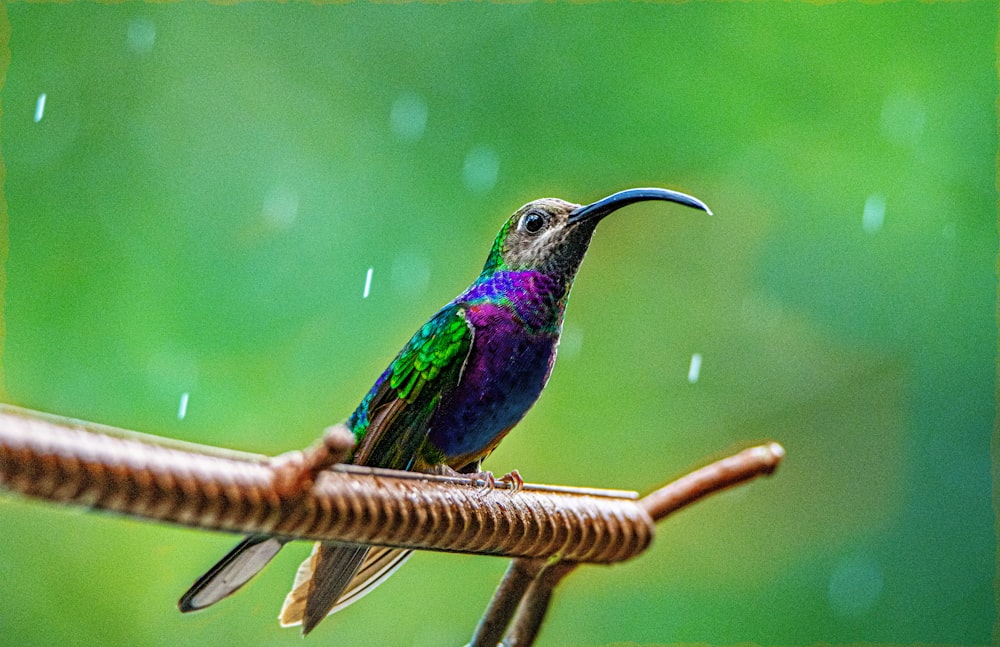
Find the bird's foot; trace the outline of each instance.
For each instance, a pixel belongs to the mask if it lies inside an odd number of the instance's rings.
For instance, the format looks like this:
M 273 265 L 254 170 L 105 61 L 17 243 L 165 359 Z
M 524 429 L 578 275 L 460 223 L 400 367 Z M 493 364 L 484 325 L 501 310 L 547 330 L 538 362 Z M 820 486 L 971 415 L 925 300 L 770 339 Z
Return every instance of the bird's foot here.
M 433 473 L 439 475 L 460 478 L 479 480 L 483 481 L 485 489 L 491 491 L 497 488 L 498 483 L 506 484 L 513 494 L 521 490 L 524 484 L 524 480 L 516 469 L 509 472 L 497 479 L 491 471 L 459 472 L 444 464 L 436 466 L 433 470 Z
M 511 490 L 515 493 L 520 491 L 524 485 L 524 481 L 518 470 L 514 469 L 507 473 L 502 477 L 498 481 L 509 484 Z

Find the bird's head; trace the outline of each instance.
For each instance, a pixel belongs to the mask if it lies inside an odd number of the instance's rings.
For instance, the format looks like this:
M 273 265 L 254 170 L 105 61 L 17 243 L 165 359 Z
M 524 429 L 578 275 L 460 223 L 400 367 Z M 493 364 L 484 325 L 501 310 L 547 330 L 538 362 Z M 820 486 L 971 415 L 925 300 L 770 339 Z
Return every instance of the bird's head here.
M 639 201 L 660 200 L 675 202 L 711 213 L 708 207 L 698 199 L 675 191 L 657 188 L 637 188 L 621 191 L 588 205 L 578 205 L 554 198 L 544 198 L 530 202 L 516 211 L 501 228 L 483 270 L 483 276 L 489 276 L 499 270 L 533 270 L 571 282 L 575 275 L 586 251 L 598 222 L 608 215 L 625 206 Z

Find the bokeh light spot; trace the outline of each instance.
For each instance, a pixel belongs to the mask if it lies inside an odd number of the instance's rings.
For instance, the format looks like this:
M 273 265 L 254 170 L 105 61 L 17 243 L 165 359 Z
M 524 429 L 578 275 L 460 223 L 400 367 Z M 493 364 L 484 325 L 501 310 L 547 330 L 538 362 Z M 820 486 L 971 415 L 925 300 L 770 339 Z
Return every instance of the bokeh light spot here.
M 469 151 L 466 156 L 463 168 L 463 180 L 466 188 L 475 193 L 485 193 L 494 187 L 498 179 L 500 162 L 497 154 L 492 148 L 485 146 L 478 146 Z
M 848 616 L 858 615 L 870 609 L 880 597 L 883 586 L 883 577 L 882 570 L 870 556 L 862 554 L 845 557 L 835 566 L 830 577 L 828 589 L 828 597 L 831 608 L 837 615 Z
M 419 140 L 423 135 L 426 127 L 428 115 L 428 106 L 422 97 L 412 92 L 407 92 L 400 95 L 393 103 L 390 110 L 390 127 L 394 134 L 402 141 L 411 142 Z
M 152 51 L 155 43 L 156 35 L 156 29 L 154 24 L 149 20 L 141 17 L 132 19 L 128 24 L 126 34 L 126 42 L 128 49 L 138 54 L 147 54 Z
M 879 195 L 871 195 L 866 199 L 863 210 L 862 223 L 862 228 L 866 233 L 873 234 L 881 230 L 884 222 L 885 208 L 885 200 L 883 196 Z
M 429 259 L 425 256 L 411 252 L 405 252 L 394 258 L 391 270 L 391 280 L 393 288 L 397 293 L 406 296 L 420 296 L 425 292 L 429 284 L 431 272 Z
M 267 224 L 277 229 L 286 229 L 294 223 L 298 213 L 299 199 L 297 193 L 285 187 L 279 186 L 274 186 L 267 191 L 264 197 L 262 208 L 262 216 Z
M 924 131 L 926 120 L 926 111 L 922 103 L 914 97 L 907 95 L 890 95 L 883 104 L 881 115 L 881 129 L 883 134 L 888 140 L 900 144 L 916 144 Z

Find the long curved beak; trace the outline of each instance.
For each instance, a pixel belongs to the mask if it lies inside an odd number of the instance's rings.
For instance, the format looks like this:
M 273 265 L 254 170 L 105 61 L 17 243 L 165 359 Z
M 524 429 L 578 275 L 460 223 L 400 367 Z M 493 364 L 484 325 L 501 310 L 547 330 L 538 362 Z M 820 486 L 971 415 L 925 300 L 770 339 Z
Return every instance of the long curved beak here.
M 705 211 L 708 215 L 712 215 L 711 210 L 701 201 L 691 196 L 671 190 L 659 188 L 634 188 L 618 192 L 588 205 L 579 207 L 569 214 L 568 223 L 574 224 L 587 220 L 602 218 L 619 209 L 636 202 L 652 200 L 660 200 L 678 203 L 687 206 Z

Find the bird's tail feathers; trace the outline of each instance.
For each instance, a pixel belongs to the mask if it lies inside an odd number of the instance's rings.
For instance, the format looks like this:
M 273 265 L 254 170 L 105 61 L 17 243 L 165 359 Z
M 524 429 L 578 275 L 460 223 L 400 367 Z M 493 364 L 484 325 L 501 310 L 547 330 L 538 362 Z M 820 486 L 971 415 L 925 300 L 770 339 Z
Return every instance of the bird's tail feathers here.
M 286 542 L 283 538 L 264 535 L 252 535 L 247 537 L 197 580 L 179 600 L 178 607 L 183 612 L 195 611 L 212 605 L 235 592 L 266 566 Z
M 412 554 L 412 550 L 317 542 L 308 558 L 302 562 L 296 574 L 292 589 L 286 597 L 279 619 L 282 626 L 287 627 L 303 624 L 303 633 L 308 633 L 323 618 L 339 611 L 360 599 L 392 575 Z

